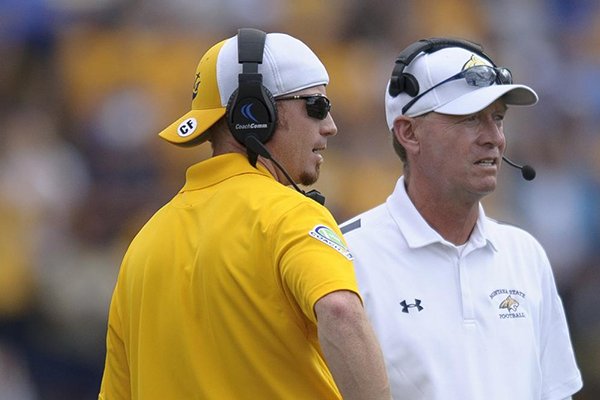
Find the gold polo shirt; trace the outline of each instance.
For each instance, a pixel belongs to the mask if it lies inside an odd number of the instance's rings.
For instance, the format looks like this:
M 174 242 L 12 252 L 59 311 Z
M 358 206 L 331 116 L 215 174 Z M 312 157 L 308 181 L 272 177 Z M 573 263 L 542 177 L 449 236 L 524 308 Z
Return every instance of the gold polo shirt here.
M 327 209 L 290 188 L 279 184 L 260 164 L 254 169 L 243 154 L 227 154 L 208 159 L 188 169 L 184 188 L 151 218 L 134 239 L 125 255 L 111 304 L 107 337 L 107 357 L 100 395 L 101 400 L 126 399 L 214 399 L 218 400 L 261 399 L 341 399 L 340 394 L 326 365 L 318 343 L 316 318 L 313 308 L 318 299 L 333 291 L 346 290 L 358 293 L 350 254 L 334 219 Z

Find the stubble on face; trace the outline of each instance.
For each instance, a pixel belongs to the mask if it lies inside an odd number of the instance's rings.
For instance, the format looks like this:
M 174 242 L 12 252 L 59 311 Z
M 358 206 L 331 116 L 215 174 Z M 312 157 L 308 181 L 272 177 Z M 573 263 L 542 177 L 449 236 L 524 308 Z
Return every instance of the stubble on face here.
M 287 171 L 296 182 L 305 186 L 309 186 L 317 182 L 320 174 L 320 163 L 316 163 L 314 166 L 308 167 L 307 162 L 302 153 L 303 149 L 302 146 L 296 148 L 290 141 L 286 146 L 280 149 L 282 162 Z M 301 129 L 297 132 L 291 132 L 289 118 L 295 118 L 295 116 L 290 116 L 288 110 L 283 106 L 278 109 L 279 112 L 277 125 L 277 129 L 281 135 L 286 135 L 309 134 Z M 300 112 L 305 113 L 304 103 L 300 103 L 302 107 Z M 298 137 L 292 139 L 298 141 Z M 302 113 L 301 117 L 305 117 Z
M 304 186 L 308 186 L 312 185 L 317 182 L 318 179 L 320 174 L 320 165 L 316 165 L 315 169 L 315 173 L 310 173 L 306 171 L 302 172 L 299 178 L 299 182 Z

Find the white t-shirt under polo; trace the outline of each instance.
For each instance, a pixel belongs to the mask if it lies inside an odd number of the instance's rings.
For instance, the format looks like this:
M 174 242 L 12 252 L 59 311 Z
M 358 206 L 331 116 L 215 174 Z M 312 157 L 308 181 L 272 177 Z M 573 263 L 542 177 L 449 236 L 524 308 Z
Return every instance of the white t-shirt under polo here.
M 393 193 L 385 203 L 356 217 L 341 226 L 355 260 L 357 278 L 367 311 L 380 341 L 385 358 L 394 399 L 427 400 L 554 400 L 563 399 L 578 391 L 582 385 L 580 373 L 576 365 L 562 304 L 557 292 L 549 261 L 542 247 L 530 234 L 516 227 L 501 224 L 486 217 L 481 206 L 478 220 L 469 240 L 462 250 L 446 241 L 426 223 L 407 196 L 404 185 L 404 179 L 400 178 Z

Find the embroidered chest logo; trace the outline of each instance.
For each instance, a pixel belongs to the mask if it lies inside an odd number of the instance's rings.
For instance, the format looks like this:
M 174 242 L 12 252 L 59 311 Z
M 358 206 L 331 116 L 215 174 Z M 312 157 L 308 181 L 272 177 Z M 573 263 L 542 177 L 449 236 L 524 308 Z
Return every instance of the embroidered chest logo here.
M 501 302 L 499 306 L 500 309 L 506 309 L 510 312 L 508 313 L 515 312 L 516 312 L 518 307 L 520 306 L 519 302 L 515 300 L 509 295 L 506 299 Z
M 519 310 L 521 303 L 525 301 L 526 293 L 513 289 L 497 289 L 489 295 L 494 304 L 498 304 L 498 309 L 501 311 L 498 315 L 499 319 L 503 319 L 526 318 L 526 315 L 523 309 Z
M 407 313 L 409 313 L 409 309 L 414 308 L 419 312 L 423 310 L 423 306 L 422 308 L 421 303 L 422 301 L 419 299 L 415 299 L 413 304 L 408 304 L 405 299 L 400 304 L 402 307 L 402 312 Z

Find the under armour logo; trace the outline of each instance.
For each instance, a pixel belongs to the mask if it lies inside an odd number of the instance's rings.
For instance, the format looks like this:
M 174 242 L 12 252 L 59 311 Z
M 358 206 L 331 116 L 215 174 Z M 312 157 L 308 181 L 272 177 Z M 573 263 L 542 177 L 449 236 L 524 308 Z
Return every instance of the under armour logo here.
M 421 304 L 421 300 L 419 299 L 415 299 L 415 303 L 411 304 L 407 304 L 407 303 L 404 299 L 401 303 L 400 301 L 400 305 L 402 305 L 402 312 L 407 313 L 409 313 L 409 308 L 416 308 L 419 312 L 423 310 L 423 307 L 419 304 Z

